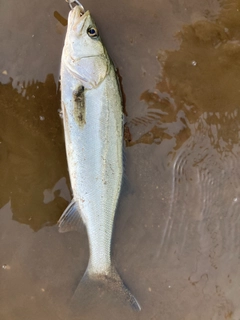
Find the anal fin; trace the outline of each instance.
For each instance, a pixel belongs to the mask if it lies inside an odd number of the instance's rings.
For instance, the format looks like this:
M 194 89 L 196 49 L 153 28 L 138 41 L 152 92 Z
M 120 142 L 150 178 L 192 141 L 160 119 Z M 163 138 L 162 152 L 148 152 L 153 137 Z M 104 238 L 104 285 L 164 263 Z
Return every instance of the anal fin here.
M 83 223 L 81 216 L 81 213 L 79 207 L 75 201 L 73 199 L 71 202 L 65 210 L 60 218 L 58 222 L 59 231 L 60 233 L 64 233 L 70 231 L 80 231 L 78 230 L 82 228 Z

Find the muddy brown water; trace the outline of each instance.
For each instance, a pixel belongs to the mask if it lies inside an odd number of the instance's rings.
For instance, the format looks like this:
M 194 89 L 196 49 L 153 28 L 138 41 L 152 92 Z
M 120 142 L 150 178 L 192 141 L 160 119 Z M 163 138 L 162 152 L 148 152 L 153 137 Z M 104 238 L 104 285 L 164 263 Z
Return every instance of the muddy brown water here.
M 68 302 L 86 268 L 88 260 L 88 242 L 86 232 L 59 234 L 55 224 L 72 197 L 65 154 L 62 123 L 60 116 L 60 93 L 58 83 L 60 59 L 66 28 L 68 5 L 63 1 L 0 1 L 0 173 L 0 320 L 126 319 L 147 320 L 240 320 L 240 134 L 240 0 L 206 0 L 94 1 L 90 0 L 83 5 L 92 12 L 109 53 L 118 67 L 126 100 L 127 122 L 131 135 L 126 147 L 126 168 L 130 189 L 121 195 L 116 217 L 113 239 L 113 261 L 123 278 L 142 306 L 141 313 L 135 313 L 115 299 L 110 293 L 83 296 L 74 315 L 68 313 Z

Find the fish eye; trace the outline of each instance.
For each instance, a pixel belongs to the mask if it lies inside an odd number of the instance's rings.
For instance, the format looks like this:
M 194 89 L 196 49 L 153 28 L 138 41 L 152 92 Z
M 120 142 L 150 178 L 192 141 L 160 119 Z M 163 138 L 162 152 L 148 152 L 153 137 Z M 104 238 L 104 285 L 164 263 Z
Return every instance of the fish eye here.
M 94 27 L 90 27 L 87 29 L 87 33 L 90 37 L 95 39 L 98 38 L 98 30 Z

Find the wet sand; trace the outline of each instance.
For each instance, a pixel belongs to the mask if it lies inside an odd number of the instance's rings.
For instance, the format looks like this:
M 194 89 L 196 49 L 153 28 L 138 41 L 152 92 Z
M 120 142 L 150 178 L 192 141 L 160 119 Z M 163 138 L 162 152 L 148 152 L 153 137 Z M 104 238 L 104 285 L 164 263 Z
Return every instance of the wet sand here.
M 239 121 L 240 105 L 240 2 L 232 0 L 198 1 L 177 0 L 149 1 L 107 1 L 82 3 L 92 12 L 108 51 L 119 70 L 126 102 L 127 122 L 131 137 L 126 145 L 126 171 L 130 187 L 121 196 L 116 216 L 112 247 L 114 264 L 124 280 L 142 306 L 141 313 L 135 313 L 109 293 L 102 295 L 97 292 L 83 295 L 73 315 L 69 315 L 68 303 L 88 264 L 88 243 L 86 231 L 58 234 L 56 222 L 71 199 L 71 194 L 64 145 L 62 122 L 60 115 L 59 66 L 69 8 L 64 1 L 34 2 L 8 0 L 0 2 L 0 39 L 1 47 L 0 70 L 0 240 L 0 320 L 7 320 L 123 319 L 130 320 L 239 320 L 240 273 L 239 269 L 240 249 L 240 165 Z

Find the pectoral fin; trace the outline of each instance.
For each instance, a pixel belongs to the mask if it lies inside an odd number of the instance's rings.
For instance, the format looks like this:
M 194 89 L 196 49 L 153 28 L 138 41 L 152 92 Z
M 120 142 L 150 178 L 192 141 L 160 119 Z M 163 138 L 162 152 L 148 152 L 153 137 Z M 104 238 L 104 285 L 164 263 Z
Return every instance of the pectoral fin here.
M 60 218 L 58 222 L 59 231 L 60 233 L 64 233 L 70 231 L 78 231 L 80 230 L 83 224 L 82 218 L 81 217 L 81 213 L 79 208 L 77 204 L 73 199 L 71 202 L 65 210 Z

